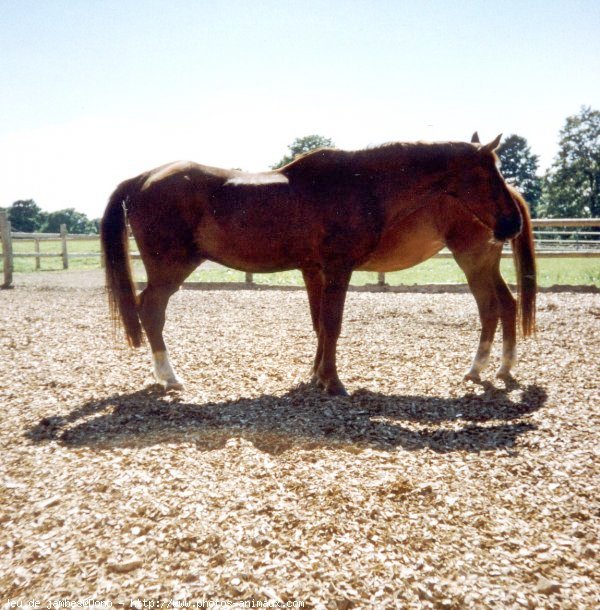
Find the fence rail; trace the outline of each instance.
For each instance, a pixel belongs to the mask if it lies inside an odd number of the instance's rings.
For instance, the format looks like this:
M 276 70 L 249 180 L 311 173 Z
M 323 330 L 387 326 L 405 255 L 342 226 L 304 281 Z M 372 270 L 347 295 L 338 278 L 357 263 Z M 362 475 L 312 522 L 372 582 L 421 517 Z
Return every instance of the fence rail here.
M 11 232 L 12 239 L 19 239 L 43 241 L 55 241 L 63 238 L 62 233 L 39 233 Z M 93 241 L 98 240 L 99 236 L 98 234 L 67 234 L 67 239 L 70 241 Z M 61 227 L 65 227 L 66 232 L 66 225 L 62 224 Z
M 35 270 L 41 269 L 41 259 L 61 257 L 63 269 L 69 269 L 69 258 L 101 258 L 101 251 L 68 253 L 68 241 L 98 241 L 99 235 L 69 234 L 63 224 L 59 233 L 36 233 L 12 232 L 10 224 L 5 211 L 0 211 L 0 236 L 1 240 L 4 278 L 3 288 L 11 287 L 14 264 L 14 257 L 35 258 Z M 564 258 L 587 257 L 600 257 L 600 218 L 590 218 L 586 219 L 532 219 L 536 240 L 536 256 L 541 257 L 559 257 Z M 13 246 L 13 241 L 33 241 L 34 252 L 15 252 Z M 40 243 L 51 241 L 60 241 L 60 252 L 41 252 Z M 445 249 L 434 256 L 440 258 L 452 258 L 452 254 Z M 385 285 L 385 273 L 377 273 L 377 284 L 381 286 Z M 245 273 L 245 284 L 253 285 L 253 274 Z M 510 249 L 507 245 L 502 254 L 503 258 L 511 257 Z M 138 252 L 132 252 L 131 257 L 136 260 L 141 258 Z M 567 229 L 560 231 L 547 231 L 546 229 L 560 228 Z M 587 228 L 597 229 L 593 231 L 581 230 Z

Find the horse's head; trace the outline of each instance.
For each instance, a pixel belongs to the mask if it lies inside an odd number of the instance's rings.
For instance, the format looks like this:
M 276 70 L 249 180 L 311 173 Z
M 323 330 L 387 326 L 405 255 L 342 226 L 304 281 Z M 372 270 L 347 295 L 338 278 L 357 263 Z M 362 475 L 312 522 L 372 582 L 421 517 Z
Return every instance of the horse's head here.
M 478 137 L 475 132 L 472 139 L 473 145 L 472 154 L 457 162 L 451 195 L 458 199 L 485 225 L 492 230 L 495 239 L 501 241 L 514 238 L 520 233 L 522 226 L 522 219 L 519 209 L 498 169 L 498 159 L 494 152 L 500 141 L 501 135 L 488 144 L 482 146 L 478 142 Z

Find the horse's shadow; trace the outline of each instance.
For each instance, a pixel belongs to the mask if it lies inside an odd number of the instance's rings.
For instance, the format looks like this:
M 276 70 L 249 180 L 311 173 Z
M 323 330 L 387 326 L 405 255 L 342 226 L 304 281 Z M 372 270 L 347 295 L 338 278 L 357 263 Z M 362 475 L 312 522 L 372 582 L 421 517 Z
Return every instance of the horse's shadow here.
M 24 433 L 34 443 L 54 440 L 71 447 L 87 447 L 99 449 L 116 446 L 139 446 L 158 445 L 165 442 L 194 442 L 201 451 L 222 447 L 229 439 L 244 437 L 260 450 L 276 454 L 292 448 L 343 447 L 370 447 L 383 450 L 392 450 L 399 447 L 409 450 L 428 448 L 438 452 L 498 450 L 514 447 L 517 437 L 537 427 L 525 417 L 543 407 L 547 398 L 546 390 L 536 385 L 525 386 L 518 401 L 512 400 L 509 392 L 487 385 L 481 395 L 469 392 L 455 399 L 404 395 L 391 396 L 360 390 L 349 398 L 332 399 L 310 386 L 302 385 L 280 396 L 268 395 L 216 403 L 197 404 L 186 402 L 153 386 L 134 393 L 113 395 L 105 399 L 86 402 L 66 415 L 45 418 Z

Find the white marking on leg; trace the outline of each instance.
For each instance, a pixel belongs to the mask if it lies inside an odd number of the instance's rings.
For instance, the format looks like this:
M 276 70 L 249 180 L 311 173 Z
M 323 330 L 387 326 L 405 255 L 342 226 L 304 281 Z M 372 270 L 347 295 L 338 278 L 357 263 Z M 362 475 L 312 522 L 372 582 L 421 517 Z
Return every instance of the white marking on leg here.
M 158 351 L 153 353 L 154 375 L 158 382 L 165 385 L 167 389 L 183 389 L 183 382 L 176 374 L 170 362 L 167 351 Z
M 485 367 L 489 358 L 491 347 L 491 342 L 487 341 L 482 341 L 479 345 L 471 367 L 465 377 L 467 379 L 476 380 L 480 380 L 480 373 Z
M 505 346 L 503 350 L 502 364 L 497 373 L 497 377 L 502 379 L 511 378 L 511 370 L 514 366 L 516 362 L 516 346 L 512 345 L 513 346 Z

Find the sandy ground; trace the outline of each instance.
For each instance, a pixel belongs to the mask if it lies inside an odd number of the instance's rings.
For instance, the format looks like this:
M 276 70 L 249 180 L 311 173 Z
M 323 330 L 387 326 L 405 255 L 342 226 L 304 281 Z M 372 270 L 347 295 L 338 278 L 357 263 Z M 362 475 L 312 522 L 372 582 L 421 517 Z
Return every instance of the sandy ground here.
M 540 295 L 538 338 L 521 343 L 517 382 L 508 386 L 493 379 L 498 350 L 482 387 L 461 381 L 477 342 L 478 320 L 471 295 L 415 295 L 354 293 L 349 296 L 339 354 L 340 375 L 352 396 L 334 400 L 305 385 L 315 346 L 303 292 L 180 292 L 172 299 L 166 331 L 174 363 L 188 384 L 182 394 L 166 394 L 151 383 L 149 349 L 131 350 L 111 336 L 100 272 L 48 286 L 24 285 L 0 293 L 0 436 L 3 452 L 0 468 L 0 603 L 92 599 L 140 609 L 149 600 L 169 608 L 186 603 L 271 601 L 272 606 L 316 608 L 596 608 L 600 600 L 598 544 L 600 296 L 579 294 Z

